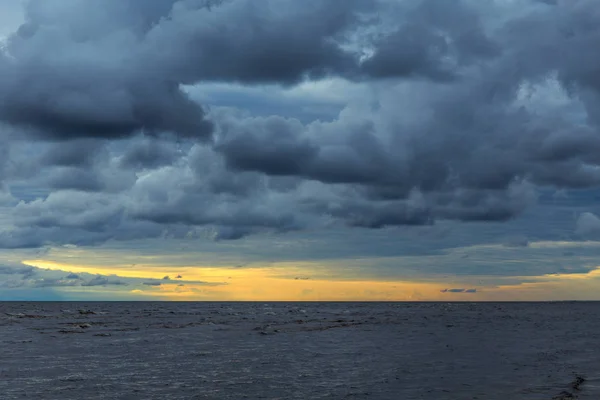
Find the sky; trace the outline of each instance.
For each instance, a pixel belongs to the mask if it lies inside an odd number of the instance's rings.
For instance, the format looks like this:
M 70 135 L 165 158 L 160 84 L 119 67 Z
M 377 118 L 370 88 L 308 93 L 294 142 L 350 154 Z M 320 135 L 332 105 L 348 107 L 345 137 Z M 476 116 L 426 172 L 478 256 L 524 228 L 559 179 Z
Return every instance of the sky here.
M 0 300 L 395 300 L 430 301 L 600 300 L 600 25 L 600 7 L 591 0 L 0 0 Z

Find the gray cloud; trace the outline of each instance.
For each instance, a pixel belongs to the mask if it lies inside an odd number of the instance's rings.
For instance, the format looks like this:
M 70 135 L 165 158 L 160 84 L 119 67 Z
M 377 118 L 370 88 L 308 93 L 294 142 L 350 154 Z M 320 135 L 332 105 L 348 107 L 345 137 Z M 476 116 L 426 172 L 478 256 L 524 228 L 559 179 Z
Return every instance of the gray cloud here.
M 211 125 L 205 120 L 202 108 L 190 100 L 178 87 L 177 79 L 158 65 L 148 69 L 139 67 L 145 61 L 137 49 L 150 28 L 167 14 L 172 2 L 163 2 L 163 7 L 145 6 L 135 6 L 132 2 L 94 1 L 43 2 L 35 0 L 29 3 L 26 10 L 26 21 L 9 40 L 0 59 L 2 97 L 0 99 L 0 118 L 9 123 L 29 129 L 43 137 L 62 139 L 85 137 L 98 137 L 115 138 L 125 136 L 143 128 L 149 132 L 170 131 L 178 134 L 202 139 L 210 135 Z
M 456 288 L 452 288 L 450 289 L 444 289 L 440 291 L 443 293 L 461 293 L 470 294 L 475 293 L 478 291 L 476 289 L 472 289 Z
M 0 274 L 7 275 L 22 275 L 24 279 L 30 277 L 35 274 L 35 268 L 28 266 L 16 266 L 0 265 Z
M 128 284 L 119 280 L 112 280 L 106 277 L 101 276 L 97 276 L 95 277 L 82 283 L 81 282 L 81 286 L 87 287 L 98 286 L 117 286 L 126 285 Z
M 526 237 L 522 236 L 514 236 L 516 237 L 511 237 L 506 240 L 503 246 L 517 248 L 521 247 L 525 247 L 529 246 L 529 241 Z
M 431 225 L 442 220 L 491 222 L 512 220 L 538 201 L 538 193 L 546 187 L 577 190 L 600 185 L 598 131 L 600 83 L 595 74 L 600 62 L 595 52 L 600 18 L 593 1 L 528 2 L 525 10 L 499 2 L 456 1 L 452 6 L 429 0 L 405 2 L 351 0 L 343 8 L 327 1 L 226 0 L 222 1 L 156 0 L 145 2 L 106 0 L 70 0 L 66 2 L 33 0 L 27 5 L 24 24 L 8 40 L 0 58 L 0 118 L 3 123 L 0 174 L 6 188 L 7 220 L 0 230 L 0 247 L 36 247 L 51 243 L 95 244 L 106 241 L 164 237 L 232 240 L 263 231 L 285 232 L 339 225 L 373 228 L 401 225 Z M 275 115 L 260 116 L 192 101 L 183 86 L 216 81 L 237 85 L 276 85 L 292 90 L 311 90 L 331 78 L 360 88 L 335 119 L 309 121 Z M 576 234 L 589 236 L 595 222 L 582 215 Z M 16 186 L 39 190 L 34 198 L 16 195 Z
M 344 114 L 332 124 L 313 123 L 303 128 L 294 120 L 248 118 L 244 122 L 218 121 L 222 132 L 216 148 L 225 158 L 229 167 L 238 170 L 250 170 L 272 175 L 296 176 L 331 184 L 352 184 L 364 191 L 368 200 L 363 207 L 336 205 L 336 214 L 358 215 L 354 224 L 377 227 L 389 224 L 428 223 L 433 218 L 472 220 L 506 220 L 514 217 L 535 200 L 531 184 L 573 188 L 594 187 L 600 182 L 597 167 L 595 125 L 586 125 L 557 113 L 565 107 L 534 104 L 545 94 L 566 98 L 566 90 L 591 90 L 589 101 L 594 100 L 597 87 L 578 73 L 569 61 L 548 66 L 526 55 L 545 44 L 557 50 L 563 46 L 589 46 L 591 33 L 572 26 L 573 34 L 581 36 L 572 42 L 548 26 L 544 26 L 549 36 L 556 40 L 551 43 L 539 36 L 513 38 L 513 34 L 498 30 L 494 44 L 467 40 L 462 44 L 477 54 L 494 57 L 493 62 L 480 64 L 467 80 L 443 86 L 417 83 L 397 85 L 396 98 L 401 98 L 416 90 L 424 92 L 423 100 L 417 98 L 415 108 L 430 109 L 421 119 L 410 115 L 411 109 L 397 109 L 397 116 L 369 110 L 364 115 Z M 556 8 L 540 7 L 534 14 L 512 20 L 515 29 L 528 29 L 528 23 L 541 24 L 541 15 L 571 27 L 591 3 L 583 2 L 576 7 L 565 3 Z M 396 201 L 389 205 L 393 213 L 385 212 L 385 201 L 407 199 L 416 193 L 423 199 L 415 211 L 406 213 L 406 202 Z M 459 7 L 437 23 L 459 23 L 472 11 Z M 581 60 L 587 69 L 597 60 Z M 572 75 L 577 84 L 573 85 L 563 77 Z M 371 208 L 384 216 L 369 216 Z M 442 18 L 428 12 L 427 16 L 435 20 Z M 531 90 L 529 99 L 524 98 L 524 90 Z M 319 199 L 326 208 L 330 202 Z M 585 103 L 585 113 L 592 110 Z M 420 5 L 425 8 L 431 2 L 425 2 Z
M 487 37 L 478 14 L 464 1 L 444 2 L 442 3 L 430 0 L 415 2 L 406 10 L 407 4 L 400 3 L 394 6 L 401 8 L 394 15 L 404 14 L 406 19 L 404 24 L 388 33 L 378 35 L 374 42 L 374 54 L 362 64 L 363 71 L 371 76 L 387 78 L 402 76 L 419 76 L 441 81 L 447 81 L 459 78 L 459 67 L 480 59 L 484 59 L 495 56 L 499 53 L 499 47 Z M 397 20 L 393 26 L 398 25 Z
M 42 164 L 47 165 L 65 167 L 84 167 L 92 165 L 99 155 L 103 148 L 103 142 L 91 139 L 77 139 L 71 141 L 52 144 L 48 146 L 40 160 Z
M 35 280 L 31 283 L 31 287 L 39 288 L 62 287 L 66 287 L 79 286 L 80 282 L 76 280 L 64 279 L 41 278 L 43 279 Z M 84 283 L 82 286 L 86 286 Z
M 416 7 L 391 9 L 395 17 L 401 17 L 400 29 L 390 34 L 372 35 L 385 27 L 375 17 L 389 7 L 386 1 L 350 0 L 341 8 L 334 3 L 312 0 L 302 2 L 265 0 L 258 3 L 247 0 L 201 1 L 152 1 L 142 5 L 131 2 L 70 0 L 66 2 L 33 0 L 26 6 L 24 24 L 10 37 L 0 60 L 1 81 L 0 118 L 9 123 L 30 129 L 44 137 L 67 139 L 83 137 L 116 138 L 126 136 L 142 129 L 150 133 L 169 131 L 183 136 L 205 139 L 211 135 L 212 126 L 204 117 L 203 107 L 189 100 L 179 85 L 208 81 L 291 84 L 332 75 L 348 77 L 396 77 L 420 74 L 434 78 L 453 73 L 444 71 L 446 60 L 453 58 L 459 67 L 472 58 L 486 57 L 494 53 L 474 13 L 460 3 L 446 11 L 455 18 L 445 19 L 432 2 L 422 2 Z M 360 57 L 366 48 L 375 48 L 374 55 L 363 62 Z
M 171 164 L 181 157 L 181 153 L 173 143 L 169 141 L 160 141 L 156 139 L 148 138 L 133 140 L 126 149 L 120 160 L 121 164 L 124 168 L 156 168 Z
M 66 190 L 71 189 L 83 191 L 102 191 L 104 186 L 97 175 L 95 175 L 93 171 L 84 169 L 68 167 L 62 167 L 52 172 L 48 178 L 48 185 L 51 189 Z
M 596 239 L 600 238 L 600 219 L 596 214 L 588 212 L 583 212 L 578 218 L 576 222 L 576 234 L 585 239 Z
M 75 274 L 60 270 L 53 270 L 28 266 L 20 264 L 10 265 L 0 265 L 0 288 L 15 290 L 14 294 L 24 293 L 31 289 L 39 290 L 44 289 L 77 288 L 78 293 L 86 292 L 92 288 L 97 287 L 111 287 L 111 290 L 116 291 L 115 295 L 125 295 L 131 290 L 127 287 L 136 286 L 140 287 L 147 286 L 159 286 L 161 282 L 152 280 L 148 278 L 130 278 L 113 275 L 92 275 L 88 273 Z M 199 281 L 189 281 L 185 283 L 192 283 L 195 285 L 216 286 L 223 285 L 226 283 L 218 283 Z
M 231 82 L 262 83 L 272 82 L 289 84 L 297 82 L 306 77 L 318 78 L 330 73 L 343 73 L 352 71 L 356 66 L 356 59 L 335 43 L 343 38 L 343 34 L 358 23 L 357 11 L 369 8 L 369 2 L 361 0 L 349 0 L 342 8 L 333 3 L 311 0 L 300 3 L 289 1 L 284 2 L 268 0 L 258 3 L 248 0 L 220 1 L 213 7 L 197 7 L 198 2 L 181 1 L 176 4 L 170 18 L 152 29 L 147 38 L 148 61 L 164 66 L 171 75 L 179 77 L 185 84 L 205 80 L 214 80 Z

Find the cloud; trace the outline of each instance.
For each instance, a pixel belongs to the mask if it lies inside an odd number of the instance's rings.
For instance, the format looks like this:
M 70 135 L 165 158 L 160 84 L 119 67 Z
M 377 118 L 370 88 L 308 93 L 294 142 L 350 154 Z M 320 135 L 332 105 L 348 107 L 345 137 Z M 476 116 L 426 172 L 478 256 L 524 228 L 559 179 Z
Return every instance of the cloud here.
M 62 287 L 68 287 L 77 286 L 81 283 L 76 280 L 66 279 L 57 279 L 43 278 L 38 280 L 34 280 L 31 284 L 32 287 L 39 288 Z M 81 286 L 86 286 L 85 284 Z
M 258 3 L 248 0 L 211 1 L 172 0 L 136 5 L 132 2 L 71 0 L 62 4 L 33 0 L 25 8 L 25 23 L 8 39 L 0 64 L 0 69 L 5 77 L 0 83 L 4 95 L 0 104 L 0 118 L 9 123 L 30 129 L 44 137 L 63 139 L 83 137 L 116 138 L 130 135 L 142 129 L 150 133 L 169 131 L 183 136 L 205 139 L 211 136 L 212 126 L 204 117 L 203 107 L 189 100 L 179 85 L 210 81 L 237 82 L 248 84 L 273 83 L 287 85 L 334 75 L 355 79 L 421 75 L 435 79 L 452 74 L 444 64 L 450 60 L 460 66 L 494 54 L 494 47 L 487 38 L 475 13 L 460 2 L 446 11 L 454 18 L 442 19 L 437 5 L 430 1 L 419 2 L 415 7 L 390 7 L 383 1 L 350 0 L 342 7 L 318 0 L 308 0 L 304 2 L 266 0 Z M 377 16 L 387 11 L 394 17 L 377 25 Z M 386 23 L 398 25 L 399 16 L 401 28 L 386 33 Z M 363 62 L 365 49 L 372 49 L 373 55 Z M 383 34 L 373 35 L 379 29 Z
M 210 136 L 211 124 L 205 120 L 202 108 L 190 100 L 178 87 L 177 78 L 159 65 L 157 57 L 147 57 L 140 49 L 153 24 L 166 16 L 173 2 L 165 2 L 163 7 L 145 6 L 133 6 L 132 2 L 71 0 L 66 3 L 48 2 L 35 0 L 27 4 L 25 22 L 7 41 L 0 62 L 2 96 L 0 100 L 0 118 L 6 122 L 26 129 L 45 138 L 66 139 L 83 137 L 116 138 L 129 135 L 141 129 L 151 132 L 166 131 L 200 139 Z M 153 68 L 141 68 L 142 63 L 154 61 Z M 147 52 L 160 50 L 145 46 Z
M 529 241 L 526 237 L 522 236 L 515 236 L 509 238 L 505 241 L 504 246 L 509 247 L 515 248 L 522 247 L 526 247 L 529 245 Z
M 127 294 L 135 287 L 141 288 L 149 286 L 161 286 L 161 282 L 153 279 L 150 274 L 146 277 L 138 277 L 134 278 L 125 276 L 110 274 L 92 274 L 85 272 L 77 273 L 69 273 L 60 268 L 60 263 L 55 264 L 32 260 L 26 262 L 33 265 L 48 266 L 43 268 L 27 265 L 3 265 L 0 269 L 0 288 L 11 293 L 4 298 L 26 298 L 30 295 L 32 290 L 42 293 L 56 292 L 55 297 L 60 295 L 65 299 L 83 299 L 92 297 L 99 300 L 114 299 L 128 299 Z M 225 283 L 217 282 L 193 281 L 185 281 L 186 286 L 190 284 L 196 287 L 205 286 L 209 287 L 226 285 Z M 171 286 L 175 287 L 178 284 L 185 285 L 181 280 Z M 77 251 L 83 249 L 77 247 Z M 69 268 L 65 264 L 65 269 Z
M 595 239 L 600 238 L 600 219 L 594 213 L 586 212 L 581 214 L 578 218 L 576 222 L 576 234 L 580 236 L 585 239 Z
M 213 7 L 196 7 L 198 3 L 182 1 L 176 4 L 169 19 L 158 25 L 149 33 L 147 43 L 152 52 L 148 54 L 148 61 L 165 66 L 170 73 L 188 83 L 203 80 L 252 83 L 274 82 L 288 84 L 295 83 L 307 77 L 318 78 L 328 73 L 347 73 L 357 66 L 355 59 L 337 44 L 347 30 L 352 29 L 359 21 L 357 12 L 370 7 L 368 2 L 360 0 L 349 0 L 344 7 L 316 0 L 309 0 L 301 4 L 291 1 L 275 1 L 269 0 L 259 3 L 247 0 L 221 1 Z M 277 55 L 276 59 L 271 58 L 273 54 Z
M 18 266 L 0 265 L 0 274 L 5 275 L 23 275 L 23 278 L 28 278 L 35 274 L 35 268 L 28 266 L 21 266 L 23 265 Z
M 105 0 L 32 1 L 26 5 L 24 24 L 8 38 L 0 56 L 0 103 L 1 141 L 0 174 L 6 219 L 0 229 L 0 247 L 16 248 L 68 243 L 90 245 L 115 240 L 161 238 L 237 240 L 252 234 L 343 227 L 384 228 L 392 226 L 431 226 L 444 222 L 508 222 L 524 214 L 547 188 L 566 190 L 596 189 L 600 184 L 598 136 L 600 85 L 595 73 L 600 64 L 595 52 L 599 15 L 592 0 L 553 3 L 531 2 L 524 8 L 503 2 L 456 1 L 451 7 L 431 0 L 404 2 L 350 0 L 341 8 L 328 1 L 252 0 L 200 1 L 155 0 L 148 2 Z M 332 120 L 306 120 L 307 110 L 298 110 L 298 115 L 253 115 L 237 107 L 219 107 L 199 102 L 190 94 L 208 84 L 273 90 L 284 99 L 292 91 L 344 87 L 347 95 L 330 101 L 341 110 Z M 581 216 L 576 233 L 584 238 L 594 234 L 594 216 Z
M 99 157 L 103 149 L 103 143 L 98 140 L 83 138 L 70 141 L 54 144 L 54 143 L 47 147 L 40 160 L 42 164 L 47 165 L 65 167 L 80 167 L 93 165 L 94 161 Z
M 413 2 L 413 6 L 405 10 L 406 5 L 401 3 L 396 5 L 396 12 L 404 11 L 406 20 L 398 27 L 397 23 L 391 32 L 379 36 L 372 44 L 374 48 L 373 54 L 362 63 L 362 70 L 371 76 L 385 78 L 404 76 L 419 76 L 441 81 L 447 81 L 459 78 L 457 67 L 477 60 L 497 56 L 500 49 L 486 34 L 478 14 L 464 1 L 457 1 L 451 4 L 428 1 Z
M 106 277 L 101 276 L 97 276 L 85 282 L 81 283 L 81 286 L 87 287 L 100 286 L 118 286 L 127 285 L 126 283 L 118 280 L 112 280 Z
M 450 289 L 443 289 L 439 292 L 446 293 L 463 293 L 467 294 L 476 293 L 477 291 L 477 289 L 472 289 L 456 288 L 452 288 Z
M 181 154 L 173 142 L 145 137 L 138 140 L 132 140 L 125 152 L 120 158 L 120 162 L 124 168 L 148 168 L 152 169 L 171 164 L 180 158 Z

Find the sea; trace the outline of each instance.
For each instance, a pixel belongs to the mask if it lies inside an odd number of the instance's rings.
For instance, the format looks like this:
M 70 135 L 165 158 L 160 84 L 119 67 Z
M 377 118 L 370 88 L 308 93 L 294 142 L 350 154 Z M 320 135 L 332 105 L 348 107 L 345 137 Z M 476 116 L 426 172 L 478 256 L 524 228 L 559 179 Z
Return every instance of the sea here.
M 0 302 L 0 399 L 309 399 L 453 399 L 600 399 L 600 302 L 504 303 L 350 303 L 160 302 Z

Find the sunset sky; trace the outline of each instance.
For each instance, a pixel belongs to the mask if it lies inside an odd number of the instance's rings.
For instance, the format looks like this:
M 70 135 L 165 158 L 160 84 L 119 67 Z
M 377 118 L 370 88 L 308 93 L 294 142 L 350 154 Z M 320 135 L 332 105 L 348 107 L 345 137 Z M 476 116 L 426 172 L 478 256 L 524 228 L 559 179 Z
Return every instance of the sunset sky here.
M 600 300 L 600 6 L 593 0 L 0 0 L 0 300 Z

